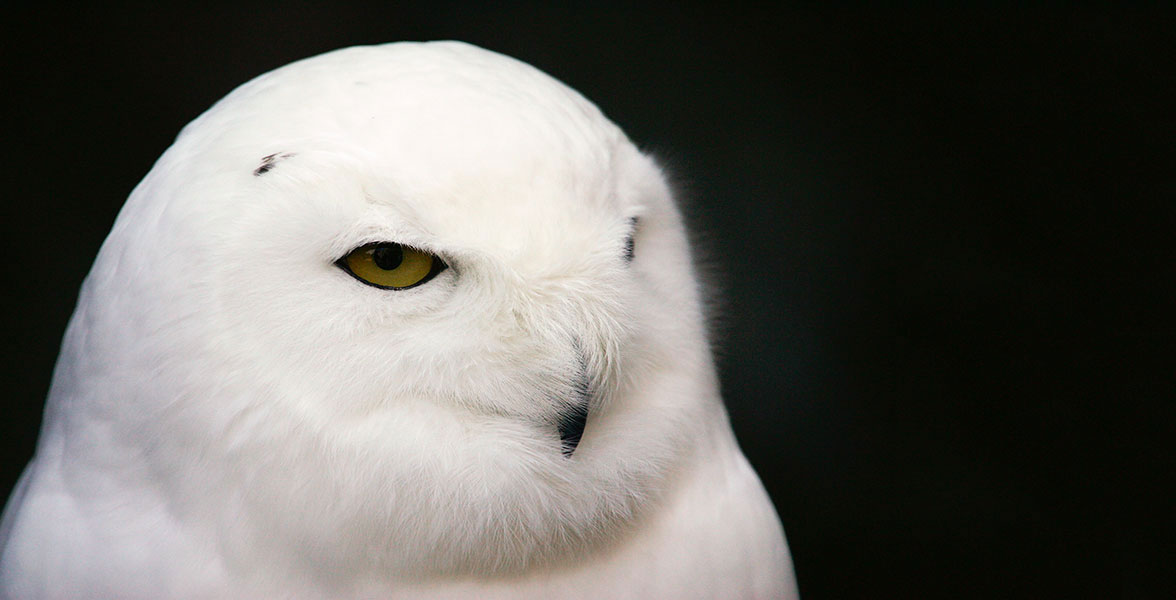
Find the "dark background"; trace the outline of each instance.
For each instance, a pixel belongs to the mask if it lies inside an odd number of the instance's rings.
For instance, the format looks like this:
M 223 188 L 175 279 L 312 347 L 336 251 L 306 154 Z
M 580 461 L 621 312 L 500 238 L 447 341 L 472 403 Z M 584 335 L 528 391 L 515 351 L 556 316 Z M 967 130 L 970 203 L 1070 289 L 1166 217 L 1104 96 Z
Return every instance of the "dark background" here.
M 1176 61 L 1176 19 L 1156 11 L 995 8 L 932 13 L 852 9 L 735 9 L 514 5 L 509 9 L 443 4 L 309 6 L 266 3 L 250 8 L 7 11 L 4 19 L 4 197 L 1 207 L 3 253 L 3 494 L 30 456 L 58 345 L 82 279 L 125 197 L 185 123 L 240 83 L 287 62 L 343 46 L 406 39 L 462 39 L 525 60 L 583 92 L 645 148 L 661 156 L 683 185 L 689 215 L 726 290 L 720 321 L 722 383 L 735 428 L 776 503 L 789 536 L 804 598 L 978 597 L 1174 598 L 1173 437 L 1176 432 L 1176 344 L 1173 227 L 1176 223 Z

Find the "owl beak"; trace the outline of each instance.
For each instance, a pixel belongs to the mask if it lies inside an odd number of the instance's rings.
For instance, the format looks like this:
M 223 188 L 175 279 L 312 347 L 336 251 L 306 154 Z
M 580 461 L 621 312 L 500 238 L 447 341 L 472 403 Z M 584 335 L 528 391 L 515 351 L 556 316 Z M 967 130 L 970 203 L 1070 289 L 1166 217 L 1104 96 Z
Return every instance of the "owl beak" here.
M 575 397 L 566 412 L 560 415 L 558 425 L 561 442 L 561 450 L 565 457 L 571 457 L 579 444 L 585 428 L 588 415 L 591 396 L 591 384 L 586 363 L 581 361 L 581 375 L 574 388 Z

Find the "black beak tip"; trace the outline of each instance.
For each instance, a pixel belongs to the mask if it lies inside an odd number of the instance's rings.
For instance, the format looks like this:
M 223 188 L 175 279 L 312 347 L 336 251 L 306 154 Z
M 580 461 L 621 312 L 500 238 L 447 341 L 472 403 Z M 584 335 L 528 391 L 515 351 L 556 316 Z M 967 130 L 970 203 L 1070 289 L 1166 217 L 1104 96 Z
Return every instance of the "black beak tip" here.
M 588 409 L 587 404 L 586 400 L 567 413 L 561 416 L 558 425 L 561 442 L 561 450 L 565 457 L 569 457 L 574 453 L 581 439 L 586 425 Z
M 561 451 L 565 457 L 570 457 L 574 452 L 579 444 L 586 426 L 591 396 L 591 384 L 587 374 L 587 366 L 582 364 L 581 376 L 575 388 L 575 401 L 559 419 L 558 428 L 561 441 Z

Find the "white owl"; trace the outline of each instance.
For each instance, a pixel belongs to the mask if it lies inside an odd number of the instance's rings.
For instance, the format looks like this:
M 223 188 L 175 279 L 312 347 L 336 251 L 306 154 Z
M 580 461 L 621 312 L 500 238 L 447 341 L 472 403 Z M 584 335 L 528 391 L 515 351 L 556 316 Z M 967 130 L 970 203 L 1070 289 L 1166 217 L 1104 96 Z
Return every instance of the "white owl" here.
M 350 48 L 285 66 L 237 89 L 185 128 L 127 200 L 83 287 L 57 363 L 37 453 L 8 502 L 0 530 L 0 587 L 8 598 L 793 598 L 796 594 L 790 557 L 775 510 L 735 441 L 720 399 L 687 238 L 663 174 L 591 102 L 528 65 L 463 43 L 441 42 Z

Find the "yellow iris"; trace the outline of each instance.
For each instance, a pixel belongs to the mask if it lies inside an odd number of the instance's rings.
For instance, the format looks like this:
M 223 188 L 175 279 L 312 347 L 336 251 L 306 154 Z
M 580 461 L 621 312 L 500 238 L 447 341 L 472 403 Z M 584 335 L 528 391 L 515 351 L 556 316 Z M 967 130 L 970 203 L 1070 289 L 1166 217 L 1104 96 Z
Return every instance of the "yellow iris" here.
M 424 282 L 441 271 L 445 265 L 433 255 L 390 242 L 384 242 L 362 246 L 352 251 L 340 261 L 340 265 L 357 278 L 366 283 L 381 288 L 401 289 L 411 287 Z

